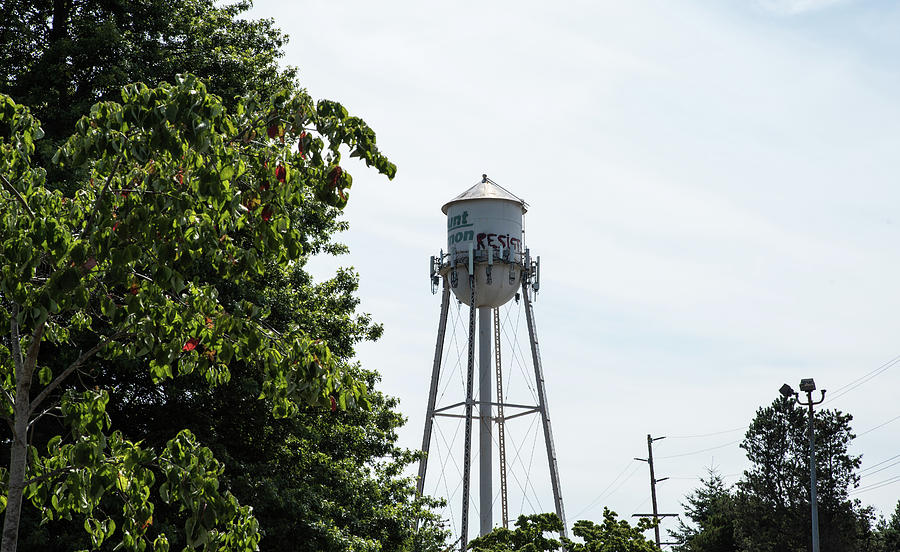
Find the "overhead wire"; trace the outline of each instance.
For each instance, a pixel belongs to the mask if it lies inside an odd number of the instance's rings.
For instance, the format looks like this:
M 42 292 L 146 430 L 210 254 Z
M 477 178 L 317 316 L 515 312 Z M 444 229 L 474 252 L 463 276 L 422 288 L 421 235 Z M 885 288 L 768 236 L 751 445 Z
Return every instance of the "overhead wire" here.
M 675 480 L 702 480 L 704 476 L 700 475 L 694 475 L 692 476 L 668 476 L 668 479 Z M 739 476 L 742 473 L 734 473 L 730 474 L 721 474 L 719 475 L 722 479 Z
M 885 480 L 880 481 L 869 485 L 852 490 L 849 494 L 853 495 L 874 490 L 881 488 L 900 482 L 900 475 L 897 475 Z
M 870 472 L 863 475 L 861 473 L 860 478 L 861 479 L 862 479 L 870 476 L 876 473 L 878 473 L 894 466 L 898 464 L 900 464 L 900 460 L 899 460 L 878 469 Z
M 899 419 L 900 419 L 900 415 L 897 416 L 875 426 L 871 428 L 856 435 L 856 437 L 860 437 L 887 425 Z
M 636 463 L 636 460 L 632 459 L 626 465 L 623 469 L 586 507 L 572 517 L 576 519 L 584 513 L 592 508 L 603 498 L 605 494 L 625 473 L 631 467 Z
M 874 379 L 874 378 L 900 363 L 900 354 L 883 364 L 877 368 L 841 387 L 833 391 L 831 396 L 824 402 L 829 403 L 841 397 Z
M 699 454 L 706 452 L 723 448 L 736 444 L 740 442 L 739 440 L 733 441 L 716 446 L 694 451 L 683 453 L 671 455 L 663 456 L 659 456 L 658 459 L 665 459 L 676 458 L 694 455 Z
M 860 472 L 868 471 L 885 463 L 900 457 L 900 453 L 892 457 L 872 465 L 872 466 L 867 467 L 860 470 Z
M 648 497 L 644 499 L 641 503 L 632 508 L 631 509 L 632 515 L 636 514 L 637 510 L 638 510 L 648 503 L 651 499 L 652 498 L 648 496 Z
M 746 426 L 740 426 L 735 428 L 708 433 L 691 435 L 667 435 L 666 437 L 670 439 L 682 439 L 701 438 L 713 436 L 730 433 L 746 429 Z

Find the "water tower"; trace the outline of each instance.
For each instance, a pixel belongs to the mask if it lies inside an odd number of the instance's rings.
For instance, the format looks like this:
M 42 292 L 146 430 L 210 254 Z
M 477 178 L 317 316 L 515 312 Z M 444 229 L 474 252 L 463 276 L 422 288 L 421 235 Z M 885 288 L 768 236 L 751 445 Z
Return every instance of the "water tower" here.
M 529 205 L 482 174 L 482 180 L 445 204 L 441 210 L 447 215 L 447 250 L 431 258 L 430 267 L 433 293 L 442 286 L 442 299 L 435 352 L 422 445 L 424 456 L 420 461 L 417 485 L 419 495 L 423 494 L 436 416 L 464 419 L 460 537 L 460 550 L 464 550 L 468 541 L 468 527 L 472 454 L 472 422 L 478 420 L 479 429 L 478 450 L 480 535 L 493 529 L 494 472 L 493 451 L 495 443 L 499 454 L 498 465 L 503 526 L 508 526 L 507 465 L 505 428 L 507 420 L 530 414 L 540 416 L 555 510 L 565 525 L 565 519 L 532 303 L 532 293 L 539 289 L 540 263 L 523 244 L 523 217 Z M 524 305 L 528 336 L 528 346 L 533 368 L 533 404 L 507 402 L 503 392 L 504 384 L 501 366 L 500 307 L 514 299 Z M 465 375 L 458 384 L 465 387 L 463 396 L 439 405 L 438 393 L 452 292 L 461 305 L 468 305 L 467 360 Z M 476 335 L 476 310 L 477 314 L 478 384 L 478 399 L 474 400 Z

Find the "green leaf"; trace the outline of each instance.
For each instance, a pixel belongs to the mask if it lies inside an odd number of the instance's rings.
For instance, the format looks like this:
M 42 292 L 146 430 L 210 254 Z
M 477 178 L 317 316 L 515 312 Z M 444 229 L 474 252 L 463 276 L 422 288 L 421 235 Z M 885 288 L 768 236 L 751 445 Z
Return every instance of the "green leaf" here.
M 51 368 L 48 366 L 42 366 L 38 371 L 38 380 L 41 385 L 45 385 L 49 384 L 52 379 L 53 375 Z

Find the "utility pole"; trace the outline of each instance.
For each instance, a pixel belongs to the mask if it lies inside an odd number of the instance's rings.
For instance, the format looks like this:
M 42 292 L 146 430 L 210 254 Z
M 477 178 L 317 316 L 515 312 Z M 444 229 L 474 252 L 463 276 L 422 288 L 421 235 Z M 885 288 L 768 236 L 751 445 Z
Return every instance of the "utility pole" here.
M 652 514 L 634 514 L 633 517 L 652 517 L 656 524 L 654 528 L 655 536 L 655 541 L 657 548 L 661 549 L 660 533 L 659 526 L 659 518 L 664 517 L 674 517 L 678 514 L 659 514 L 656 491 L 656 483 L 666 480 L 668 477 L 657 479 L 655 477 L 652 449 L 652 442 L 666 438 L 665 436 L 654 438 L 649 434 L 647 435 L 648 453 L 648 458 L 635 458 L 635 460 L 647 462 L 649 466 L 652 507 Z
M 808 407 L 809 419 L 808 432 L 809 436 L 810 458 L 809 464 L 810 474 L 810 485 L 812 544 L 812 552 L 819 552 L 819 535 L 817 501 L 815 453 L 814 415 L 813 406 L 823 402 L 826 390 L 821 390 L 821 399 L 815 402 L 812 398 L 812 392 L 817 389 L 813 378 L 805 378 L 800 381 L 800 391 L 807 393 L 807 402 L 802 402 L 799 398 L 799 393 L 795 392 L 788 384 L 784 384 L 780 390 L 781 394 L 788 399 L 792 396 L 797 404 Z

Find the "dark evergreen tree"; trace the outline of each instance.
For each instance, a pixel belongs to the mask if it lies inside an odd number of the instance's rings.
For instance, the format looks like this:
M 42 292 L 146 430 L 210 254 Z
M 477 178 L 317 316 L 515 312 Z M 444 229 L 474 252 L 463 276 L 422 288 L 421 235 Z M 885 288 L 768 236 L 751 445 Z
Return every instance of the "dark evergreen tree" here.
M 870 549 L 873 552 L 900 552 L 900 502 L 899 500 L 889 520 L 880 519 L 874 532 Z
M 741 445 L 752 465 L 737 484 L 735 497 L 738 543 L 742 550 L 768 549 L 777 552 L 789 552 L 811 548 L 811 524 L 808 419 L 808 411 L 789 399 L 777 398 L 770 407 L 758 409 Z M 820 545 L 823 552 L 848 552 L 857 549 L 869 526 L 869 512 L 849 497 L 848 491 L 858 484 L 859 477 L 856 473 L 861 463 L 860 457 L 848 454 L 848 445 L 854 437 L 850 424 L 851 415 L 828 409 L 819 409 L 815 411 L 816 460 Z
M 811 549 L 811 525 L 808 418 L 808 411 L 790 400 L 778 398 L 769 406 L 758 410 L 741 444 L 751 464 L 733 488 L 727 488 L 719 475 L 712 472 L 686 500 L 684 506 L 689 523 L 682 522 L 672 535 L 683 543 L 675 549 L 680 552 L 797 552 Z M 849 454 L 848 447 L 854 437 L 850 424 L 852 416 L 834 410 L 820 409 L 815 411 L 816 459 L 820 548 L 822 552 L 877 551 L 877 536 L 872 531 L 872 510 L 849 498 L 849 491 L 858 484 L 860 457 Z M 891 532 L 885 527 L 880 534 L 887 535 Z
M 684 506 L 685 516 L 691 521 L 690 525 L 679 519 L 679 529 L 670 532 L 670 536 L 682 543 L 672 548 L 677 552 L 735 552 L 737 548 L 735 537 L 735 511 L 734 498 L 730 489 L 726 487 L 721 475 L 711 469 L 707 478 L 701 479 L 701 486 L 686 498 Z

